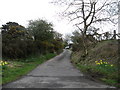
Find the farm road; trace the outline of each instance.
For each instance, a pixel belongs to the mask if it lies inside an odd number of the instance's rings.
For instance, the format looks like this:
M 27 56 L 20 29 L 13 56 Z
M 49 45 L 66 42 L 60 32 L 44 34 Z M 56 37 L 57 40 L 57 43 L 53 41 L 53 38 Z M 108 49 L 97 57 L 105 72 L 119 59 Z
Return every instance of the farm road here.
M 64 52 L 57 56 L 44 63 L 40 65 L 35 69 L 26 75 L 15 81 L 7 84 L 2 87 L 5 88 L 50 88 L 50 90 L 51 90 L 51 87 L 54 90 L 58 90 L 54 88 L 104 88 L 104 90 L 107 90 L 107 88 L 113 88 L 111 87 L 95 81 L 91 79 L 84 75 L 70 63 L 70 57 L 71 51 L 69 50 L 64 50 Z

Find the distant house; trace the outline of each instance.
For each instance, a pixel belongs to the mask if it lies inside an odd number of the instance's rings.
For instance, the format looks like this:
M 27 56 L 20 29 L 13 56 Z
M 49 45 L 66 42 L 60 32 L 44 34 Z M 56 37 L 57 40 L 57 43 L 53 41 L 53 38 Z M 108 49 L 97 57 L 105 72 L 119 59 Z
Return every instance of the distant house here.
M 71 47 L 67 46 L 66 45 L 65 49 L 69 49 Z
M 73 43 L 69 43 L 65 48 L 65 49 L 69 49 L 72 48 Z

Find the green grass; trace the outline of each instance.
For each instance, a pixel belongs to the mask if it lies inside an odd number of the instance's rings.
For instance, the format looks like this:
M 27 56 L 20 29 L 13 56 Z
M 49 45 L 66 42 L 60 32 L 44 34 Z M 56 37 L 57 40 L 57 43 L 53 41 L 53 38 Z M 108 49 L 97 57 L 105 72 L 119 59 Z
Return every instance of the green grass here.
M 22 60 L 14 61 L 7 61 L 9 62 L 8 66 L 7 64 L 3 70 L 2 69 L 3 73 L 2 72 L 3 75 L 2 80 L 2 84 L 6 84 L 7 83 L 15 80 L 20 78 L 22 76 L 26 74 L 32 70 L 40 64 L 41 64 L 47 60 L 55 56 L 55 54 L 50 53 L 42 56 L 38 56 L 30 57 L 25 60 L 21 61 Z
M 118 61 L 119 57 L 118 52 L 118 45 L 119 45 L 117 40 L 104 40 L 106 41 L 102 41 L 96 44 L 95 47 L 89 47 L 88 50 L 88 55 L 87 55 L 84 57 L 82 57 L 82 52 L 83 52 L 82 50 L 75 52 L 72 53 L 71 59 L 72 61 L 70 62 L 73 62 L 77 68 L 79 68 L 82 72 L 86 73 L 94 78 L 95 78 L 104 82 L 107 84 L 118 87 L 120 87 L 120 76 L 119 78 L 118 73 L 120 73 L 118 70 Z M 95 61 L 99 61 L 102 60 L 104 62 L 108 62 L 108 65 L 106 64 L 97 65 L 95 62 Z M 113 65 L 113 67 L 110 66 Z M 118 81 L 119 79 L 119 83 Z
M 77 63 L 79 64 L 74 65 L 79 69 L 85 74 L 87 74 L 93 77 L 94 78 L 95 78 L 106 83 L 106 84 L 118 87 L 120 87 L 120 85 L 118 85 L 118 72 L 117 67 L 113 66 L 115 67 L 109 67 L 111 66 L 106 67 L 102 66 L 99 66 L 95 65 L 97 66 L 85 65 L 81 64 Z

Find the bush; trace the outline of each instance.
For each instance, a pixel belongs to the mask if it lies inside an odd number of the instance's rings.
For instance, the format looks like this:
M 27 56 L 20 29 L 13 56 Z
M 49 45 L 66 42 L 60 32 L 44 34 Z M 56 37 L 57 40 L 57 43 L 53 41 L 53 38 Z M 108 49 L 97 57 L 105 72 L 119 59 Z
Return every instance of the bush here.
M 63 43 L 61 38 L 59 37 L 55 37 L 52 26 L 52 24 L 47 22 L 43 20 L 36 20 L 38 21 L 34 21 L 30 22 L 28 29 L 27 29 L 24 27 L 15 22 L 9 22 L 4 25 L 2 25 L 2 56 L 5 58 L 12 58 L 10 59 L 15 58 L 13 59 L 21 58 L 25 58 L 31 55 L 40 54 L 45 54 L 50 52 L 51 53 L 59 52 L 63 47 L 62 43 Z M 36 27 L 33 26 L 35 25 Z

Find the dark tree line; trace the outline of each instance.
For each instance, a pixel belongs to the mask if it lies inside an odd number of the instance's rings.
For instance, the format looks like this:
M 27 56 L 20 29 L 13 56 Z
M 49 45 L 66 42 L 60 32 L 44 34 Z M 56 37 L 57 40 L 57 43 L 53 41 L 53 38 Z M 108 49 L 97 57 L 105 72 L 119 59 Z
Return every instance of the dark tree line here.
M 28 28 L 25 28 L 24 26 L 17 24 L 19 23 L 13 22 L 9 22 L 3 25 L 2 26 L 1 30 L 2 38 L 2 55 L 3 57 L 12 58 L 25 58 L 31 55 L 41 54 L 52 53 L 58 53 L 62 50 L 63 46 L 63 42 L 62 37 L 58 35 L 60 33 L 58 33 L 53 30 L 53 26 L 52 23 L 48 23 L 47 21 L 43 20 L 36 20 L 32 21 L 32 19 L 29 23 Z

